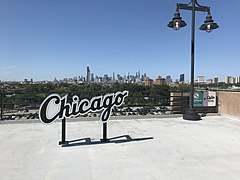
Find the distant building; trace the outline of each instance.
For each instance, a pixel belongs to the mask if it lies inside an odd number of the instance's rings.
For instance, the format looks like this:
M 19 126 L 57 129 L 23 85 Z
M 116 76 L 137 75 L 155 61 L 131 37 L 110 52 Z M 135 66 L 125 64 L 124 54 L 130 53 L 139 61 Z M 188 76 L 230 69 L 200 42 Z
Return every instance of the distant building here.
M 180 74 L 180 81 L 179 79 L 180 83 L 185 81 L 185 79 L 184 74 Z
M 226 76 L 225 79 L 225 83 L 228 84 L 235 84 L 235 78 L 231 76 Z
M 239 84 L 240 84 L 240 76 L 237 76 L 236 79 L 236 83 Z
M 145 86 L 152 86 L 153 84 L 153 80 L 148 77 L 146 77 L 145 84 Z
M 115 73 L 113 71 L 113 76 L 112 80 L 115 81 Z
M 145 81 L 147 77 L 146 73 L 145 72 L 143 76 L 142 74 L 141 80 L 144 81 Z
M 201 84 L 202 83 L 204 83 L 204 76 L 198 76 L 198 78 L 197 82 Z
M 213 79 L 207 79 L 206 82 L 206 84 L 212 84 L 213 83 Z
M 158 77 L 155 82 L 156 85 L 162 85 L 166 84 L 166 79 L 165 78 L 161 78 L 161 76 L 158 76 Z
M 54 82 L 53 80 L 54 84 L 58 84 L 60 82 L 56 79 L 58 78 L 54 78 Z
M 107 83 L 110 79 L 108 75 L 109 74 L 104 74 L 103 78 L 102 79 L 103 83 Z
M 214 77 L 213 79 L 213 83 L 216 84 L 220 81 L 219 80 L 218 77 Z
M 138 79 L 140 79 L 141 75 L 139 70 L 137 75 Z
M 167 76 L 166 77 L 166 82 L 167 84 L 171 84 L 172 82 L 171 76 L 169 75 Z
M 89 66 L 87 66 L 87 70 L 86 81 L 89 82 L 90 82 L 91 78 L 90 80 L 90 70 Z
M 25 84 L 29 84 L 29 83 L 33 84 L 33 79 L 30 79 L 30 82 L 28 79 L 24 79 L 23 83 Z
M 94 74 L 92 72 L 91 75 L 90 81 L 93 82 L 94 82 Z

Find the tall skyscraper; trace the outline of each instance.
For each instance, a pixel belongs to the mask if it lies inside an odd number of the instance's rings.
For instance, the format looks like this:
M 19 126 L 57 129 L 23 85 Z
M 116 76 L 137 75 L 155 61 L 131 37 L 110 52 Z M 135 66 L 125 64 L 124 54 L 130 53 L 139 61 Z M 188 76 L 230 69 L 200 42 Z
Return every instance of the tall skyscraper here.
M 94 82 L 94 75 L 95 74 L 91 73 L 90 82 Z
M 87 68 L 87 72 L 86 81 L 89 82 L 90 82 L 91 78 L 90 80 L 90 69 L 88 65 Z
M 112 80 L 115 81 L 115 73 L 113 71 L 113 76 Z
M 185 81 L 184 76 L 184 74 L 180 74 L 180 78 L 179 82 L 184 82 Z
M 171 84 L 172 82 L 171 76 L 169 75 L 167 76 L 166 77 L 166 82 L 167 84 Z

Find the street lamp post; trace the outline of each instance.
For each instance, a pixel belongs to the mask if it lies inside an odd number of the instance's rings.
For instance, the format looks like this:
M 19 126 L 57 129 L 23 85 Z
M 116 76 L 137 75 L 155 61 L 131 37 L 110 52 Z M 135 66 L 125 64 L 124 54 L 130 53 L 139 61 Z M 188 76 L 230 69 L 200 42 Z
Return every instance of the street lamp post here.
M 204 23 L 199 29 L 207 32 L 211 32 L 213 30 L 218 28 L 219 27 L 212 19 L 211 13 L 210 11 L 210 7 L 204 6 L 199 5 L 197 1 L 198 0 L 190 0 L 192 1 L 188 4 L 177 4 L 176 13 L 175 11 L 174 17 L 170 23 L 169 21 L 168 27 L 175 29 L 173 30 L 178 30 L 182 27 L 186 26 L 187 24 L 182 19 L 179 11 L 180 9 L 184 10 L 188 10 L 192 11 L 192 21 L 191 42 L 191 89 L 190 94 L 189 107 L 188 109 L 183 116 L 183 119 L 188 120 L 201 120 L 200 116 L 194 107 L 194 68 L 195 38 L 195 12 L 198 11 L 206 12 L 208 13 L 206 18 L 206 22 L 205 20 Z

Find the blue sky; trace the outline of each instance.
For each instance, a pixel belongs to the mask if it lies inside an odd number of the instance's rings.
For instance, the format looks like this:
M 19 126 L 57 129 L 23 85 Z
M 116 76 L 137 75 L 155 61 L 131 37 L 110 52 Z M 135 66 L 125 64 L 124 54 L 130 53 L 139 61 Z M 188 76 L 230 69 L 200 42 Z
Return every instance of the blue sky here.
M 188 3 L 188 0 L 64 0 L 0 0 L 0 81 L 15 80 L 20 81 L 24 79 L 47 80 L 86 75 L 86 68 L 87 64 L 95 75 L 112 74 L 112 73 L 124 75 L 128 73 L 134 74 L 139 70 L 154 79 L 159 75 L 164 76 L 171 75 L 174 80 L 179 78 L 179 74 L 184 73 L 188 80 L 190 75 L 190 52 L 191 30 L 191 11 L 180 10 L 181 15 L 188 25 L 177 32 L 167 27 L 168 22 L 172 19 L 177 3 Z M 209 34 L 198 29 L 205 19 L 207 13 L 197 12 L 196 21 L 196 45 L 195 68 L 195 76 L 204 75 L 206 79 L 218 76 L 223 82 L 225 75 L 240 76 L 239 64 L 240 50 L 240 37 L 239 33 L 240 25 L 237 20 L 239 14 L 240 0 L 233 0 L 229 2 L 223 1 L 198 0 L 199 4 L 210 6 L 213 18 L 221 27 Z

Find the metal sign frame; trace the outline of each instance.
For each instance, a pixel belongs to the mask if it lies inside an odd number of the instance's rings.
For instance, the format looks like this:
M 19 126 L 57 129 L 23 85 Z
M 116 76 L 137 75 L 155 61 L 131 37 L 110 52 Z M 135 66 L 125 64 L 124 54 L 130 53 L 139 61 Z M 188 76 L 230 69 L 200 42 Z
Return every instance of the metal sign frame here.
M 115 107 L 119 107 L 123 104 L 125 99 L 129 93 L 129 92 L 125 90 L 114 93 L 107 94 L 103 96 L 102 95 L 93 97 L 90 99 L 81 99 L 76 95 L 72 96 L 72 102 L 70 103 L 67 101 L 68 95 L 62 97 L 57 94 L 52 94 L 47 97 L 42 103 L 39 110 L 39 117 L 40 121 L 44 124 L 50 124 L 58 119 L 62 119 L 62 138 L 60 142 L 59 140 L 59 145 L 62 145 L 70 143 L 66 139 L 66 118 L 75 117 L 89 113 L 94 112 L 101 112 L 100 119 L 103 124 L 103 137 L 100 142 L 105 142 L 109 141 L 107 137 L 107 123 L 112 113 L 112 109 Z

